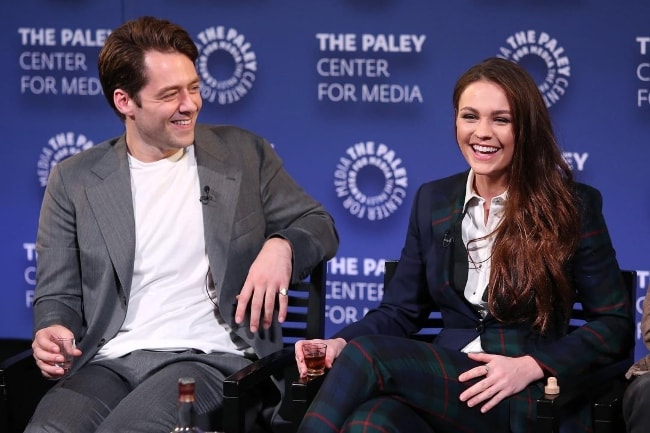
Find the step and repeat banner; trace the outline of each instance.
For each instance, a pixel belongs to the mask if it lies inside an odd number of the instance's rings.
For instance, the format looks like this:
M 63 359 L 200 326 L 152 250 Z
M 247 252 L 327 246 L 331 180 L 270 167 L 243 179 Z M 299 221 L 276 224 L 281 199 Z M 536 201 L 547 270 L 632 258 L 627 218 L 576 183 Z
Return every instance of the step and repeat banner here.
M 650 171 L 650 2 L 643 0 L 572 2 L 557 0 L 457 0 L 449 3 L 426 0 L 247 0 L 139 1 L 26 0 L 2 11 L 0 30 L 3 62 L 1 107 L 4 121 L 4 156 L 0 179 L 3 208 L 0 232 L 0 337 L 31 337 L 31 310 L 37 262 L 34 245 L 40 204 L 51 168 L 61 160 L 122 132 L 122 125 L 105 102 L 97 76 L 96 57 L 110 31 L 126 20 L 143 15 L 161 16 L 184 26 L 193 37 L 201 53 L 196 66 L 202 81 L 202 122 L 237 124 L 268 138 L 295 179 L 333 214 L 341 237 L 339 253 L 328 265 L 327 335 L 360 318 L 382 299 L 383 260 L 399 257 L 414 191 L 420 184 L 467 168 L 455 142 L 451 94 L 456 78 L 470 65 L 494 55 L 517 61 L 533 74 L 549 107 L 564 154 L 578 179 L 600 189 L 604 197 L 604 211 L 622 268 L 638 270 L 637 315 L 650 281 Z M 639 339 L 636 356 L 647 353 Z

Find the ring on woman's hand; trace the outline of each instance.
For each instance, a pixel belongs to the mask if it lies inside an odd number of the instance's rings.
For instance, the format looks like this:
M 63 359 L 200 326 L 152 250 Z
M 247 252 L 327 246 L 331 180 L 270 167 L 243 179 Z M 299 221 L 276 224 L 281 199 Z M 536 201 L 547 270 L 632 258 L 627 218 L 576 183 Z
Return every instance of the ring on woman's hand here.
M 281 288 L 279 291 L 279 295 L 283 296 L 287 296 L 288 295 L 288 291 L 287 288 Z
M 485 376 L 486 374 L 486 377 L 489 372 L 489 366 L 487 364 L 483 367 L 485 367 Z

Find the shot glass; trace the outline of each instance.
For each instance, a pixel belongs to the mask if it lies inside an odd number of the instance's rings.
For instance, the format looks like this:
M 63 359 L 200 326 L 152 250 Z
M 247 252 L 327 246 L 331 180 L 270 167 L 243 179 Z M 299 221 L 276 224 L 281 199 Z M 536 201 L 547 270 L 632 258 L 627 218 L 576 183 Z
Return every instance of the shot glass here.
M 59 347 L 60 353 L 63 357 L 63 361 L 61 362 L 55 363 L 56 366 L 64 369 L 66 375 L 72 367 L 73 359 L 73 354 L 75 347 L 75 338 L 68 338 L 56 337 L 52 339 Z
M 324 374 L 325 367 L 326 345 L 325 343 L 305 343 L 302 347 L 304 357 L 307 368 L 307 376 L 318 376 Z

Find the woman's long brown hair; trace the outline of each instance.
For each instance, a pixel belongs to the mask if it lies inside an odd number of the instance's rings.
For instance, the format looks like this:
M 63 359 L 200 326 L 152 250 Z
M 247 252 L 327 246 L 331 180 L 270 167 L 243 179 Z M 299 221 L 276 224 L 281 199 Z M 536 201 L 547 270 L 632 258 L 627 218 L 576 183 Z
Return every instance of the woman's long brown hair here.
M 546 333 L 559 322 L 567 319 L 574 300 L 574 291 L 566 274 L 566 265 L 574 252 L 580 236 L 580 219 L 573 187 L 572 172 L 563 157 L 556 140 L 548 110 L 534 80 L 522 67 L 513 62 L 498 58 L 489 58 L 471 68 L 462 75 L 456 84 L 453 95 L 454 109 L 458 110 L 460 96 L 468 85 L 479 80 L 487 80 L 500 86 L 505 92 L 510 105 L 515 143 L 514 155 L 509 172 L 508 198 L 506 202 L 504 216 L 496 231 L 491 260 L 491 271 L 488 292 L 488 308 L 497 319 L 511 323 L 530 323 L 537 332 Z

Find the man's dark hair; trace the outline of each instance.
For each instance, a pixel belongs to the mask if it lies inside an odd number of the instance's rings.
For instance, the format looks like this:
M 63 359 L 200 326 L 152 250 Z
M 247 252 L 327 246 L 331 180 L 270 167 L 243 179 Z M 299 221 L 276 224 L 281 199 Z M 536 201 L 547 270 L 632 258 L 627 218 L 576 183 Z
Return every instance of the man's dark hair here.
M 198 56 L 198 51 L 194 42 L 185 29 L 166 20 L 148 16 L 144 16 L 137 19 L 126 22 L 111 32 L 99 54 L 98 63 L 99 77 L 104 94 L 109 104 L 123 121 L 125 116 L 116 109 L 113 98 L 113 94 L 116 89 L 122 89 L 139 105 L 139 91 L 147 84 L 148 78 L 145 71 L 144 61 L 145 53 L 149 51 L 158 51 L 164 53 L 178 52 L 185 55 L 194 63 Z

